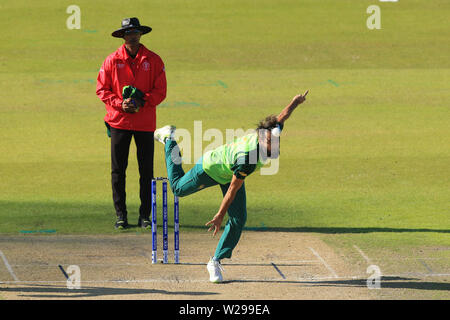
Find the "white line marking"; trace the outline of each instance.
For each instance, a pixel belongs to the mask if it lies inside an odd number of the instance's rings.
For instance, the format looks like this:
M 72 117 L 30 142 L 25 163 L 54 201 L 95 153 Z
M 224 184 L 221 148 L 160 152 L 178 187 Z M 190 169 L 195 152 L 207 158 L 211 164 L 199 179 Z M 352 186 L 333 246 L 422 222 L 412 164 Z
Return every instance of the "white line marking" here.
M 422 259 L 418 259 L 419 262 L 427 269 L 430 274 L 434 272 L 433 271 Z
M 289 281 L 280 280 L 280 278 L 248 278 L 230 279 L 229 282 L 237 282 L 241 281 L 246 282 L 267 282 L 288 283 L 293 281 L 304 282 L 318 282 L 330 280 L 347 280 L 349 279 L 366 281 L 367 275 L 362 275 L 330 277 L 322 277 L 304 278 L 298 277 L 286 279 Z M 86 280 L 82 283 L 100 284 L 105 283 L 209 283 L 209 279 L 184 279 L 186 280 L 178 279 L 135 279 L 133 280 Z M 407 273 L 403 274 L 397 274 L 383 275 L 383 277 L 436 277 L 450 277 L 450 273 L 437 273 L 433 274 L 423 273 Z M 0 284 L 40 284 L 44 283 L 53 284 L 65 284 L 68 282 L 59 280 L 57 281 L 0 281 Z
M 314 255 L 319 259 L 330 272 L 333 276 L 334 278 L 338 278 L 338 275 L 336 273 L 326 262 L 314 249 L 309 247 L 309 248 Z
M 19 280 L 16 275 L 15 275 L 11 266 L 6 258 L 6 257 L 2 251 L 0 249 L 0 256 L 1 256 L 6 267 L 9 272 L 15 281 L 19 281 Z
M 262 264 L 268 264 L 270 265 L 271 264 L 263 261 L 253 261 L 234 259 L 232 260 L 230 259 L 229 265 L 238 264 L 247 264 L 251 265 Z M 276 263 L 277 265 L 284 264 L 306 263 L 318 263 L 317 260 L 277 260 Z
M 117 263 L 113 264 L 97 263 L 77 263 L 78 266 L 105 267 L 137 266 L 150 266 L 148 267 L 158 266 L 147 263 Z M 262 266 L 260 267 L 272 266 L 272 264 L 268 262 L 250 262 L 242 260 L 242 263 L 237 260 L 233 260 L 232 262 L 226 263 L 222 263 L 222 265 L 229 266 Z M 315 260 L 294 260 L 292 261 L 279 261 L 275 263 L 279 266 L 298 266 L 295 264 L 318 264 L 322 262 Z M 71 265 L 68 261 L 67 263 L 51 264 L 12 264 L 11 267 L 21 268 L 30 267 L 51 268 L 58 267 L 59 264 L 64 265 Z M 205 265 L 206 267 L 207 262 L 201 261 L 203 262 L 183 262 L 175 266 L 194 266 Z M 173 263 L 170 264 L 174 265 Z
M 358 246 L 354 245 L 353 246 L 360 254 L 366 261 L 369 265 L 373 265 L 372 264 L 370 260 L 366 254 L 365 256 L 365 254 Z

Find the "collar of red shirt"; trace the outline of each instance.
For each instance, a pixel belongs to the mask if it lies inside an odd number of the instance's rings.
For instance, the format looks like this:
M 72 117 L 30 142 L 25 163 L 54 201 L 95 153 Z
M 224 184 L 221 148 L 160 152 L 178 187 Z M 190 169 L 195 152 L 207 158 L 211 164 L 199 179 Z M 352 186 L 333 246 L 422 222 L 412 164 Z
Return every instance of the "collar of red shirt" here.
M 124 60 L 128 60 L 128 59 L 140 61 L 144 58 L 148 56 L 147 53 L 148 51 L 146 47 L 142 44 L 140 44 L 140 47 L 134 59 L 128 55 L 127 50 L 126 52 L 125 44 L 123 44 L 116 52 L 117 57 Z

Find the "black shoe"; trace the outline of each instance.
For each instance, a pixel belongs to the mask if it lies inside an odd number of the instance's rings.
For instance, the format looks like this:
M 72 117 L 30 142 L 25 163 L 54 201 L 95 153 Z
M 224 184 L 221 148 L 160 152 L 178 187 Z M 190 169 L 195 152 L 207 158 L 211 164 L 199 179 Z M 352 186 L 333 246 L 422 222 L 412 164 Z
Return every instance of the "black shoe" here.
M 138 227 L 140 227 L 146 229 L 151 229 L 151 222 L 150 220 L 146 218 L 142 218 L 140 217 L 138 221 Z
M 127 220 L 119 219 L 118 219 L 115 224 L 115 229 L 122 230 L 128 227 L 128 223 Z

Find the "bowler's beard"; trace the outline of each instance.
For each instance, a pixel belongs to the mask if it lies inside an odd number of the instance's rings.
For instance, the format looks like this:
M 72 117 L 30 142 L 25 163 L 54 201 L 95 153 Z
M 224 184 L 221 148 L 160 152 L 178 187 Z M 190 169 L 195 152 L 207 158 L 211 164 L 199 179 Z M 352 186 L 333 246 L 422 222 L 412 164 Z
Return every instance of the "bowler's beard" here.
M 259 147 L 259 155 L 261 159 L 265 162 L 266 160 L 271 158 L 271 151 L 267 149 L 267 145 L 260 144 Z

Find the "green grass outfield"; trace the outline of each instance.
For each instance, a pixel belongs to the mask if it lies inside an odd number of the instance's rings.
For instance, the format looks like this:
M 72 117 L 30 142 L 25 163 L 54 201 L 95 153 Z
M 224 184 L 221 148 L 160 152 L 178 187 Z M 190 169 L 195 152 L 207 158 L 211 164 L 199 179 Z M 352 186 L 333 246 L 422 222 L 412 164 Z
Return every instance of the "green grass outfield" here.
M 194 121 L 203 120 L 203 129 L 251 128 L 267 114 L 278 113 L 295 94 L 310 89 L 307 102 L 287 122 L 283 134 L 279 174 L 272 176 L 254 174 L 246 180 L 249 229 L 316 232 L 335 244 L 359 242 L 374 247 L 450 246 L 450 111 L 450 20 L 450 3 L 446 0 L 415 0 L 386 3 L 362 0 L 160 1 L 134 1 L 125 7 L 122 1 L 75 1 L 81 8 L 81 30 L 66 29 L 68 1 L 16 1 L 0 4 L 0 17 L 2 52 L 0 56 L 0 86 L 2 90 L 0 107 L 0 233 L 15 234 L 22 232 L 55 232 L 59 234 L 90 234 L 113 233 L 114 214 L 111 200 L 109 143 L 103 122 L 104 106 L 94 93 L 97 72 L 103 60 L 121 44 L 121 40 L 110 36 L 124 17 L 138 16 L 142 23 L 153 27 L 153 32 L 142 37 L 142 42 L 161 56 L 166 64 L 169 94 L 158 110 L 158 127 L 171 123 L 192 130 Z M 203 225 L 217 212 L 221 199 L 220 188 L 212 188 L 180 200 L 182 231 L 204 232 Z M 134 144 L 130 152 L 127 188 L 130 223 L 136 223 L 139 201 L 136 157 Z M 381 30 L 368 30 L 366 7 L 375 3 L 381 7 Z M 157 145 L 155 151 L 155 174 L 165 175 L 162 145 Z M 134 227 L 129 232 L 142 232 Z

